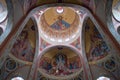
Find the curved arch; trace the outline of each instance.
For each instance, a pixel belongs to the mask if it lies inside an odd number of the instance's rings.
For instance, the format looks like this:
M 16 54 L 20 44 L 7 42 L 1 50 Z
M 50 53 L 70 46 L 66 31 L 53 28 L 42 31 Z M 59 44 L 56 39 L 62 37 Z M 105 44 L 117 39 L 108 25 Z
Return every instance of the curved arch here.
M 87 32 L 86 32 L 86 25 L 90 27 L 87 27 L 88 30 L 94 31 L 93 30 L 91 30 L 91 28 L 92 26 L 95 26 L 95 28 L 97 28 L 98 31 L 96 32 L 97 35 L 97 32 L 100 34 L 100 32 L 103 33 L 102 30 L 96 21 L 95 21 L 94 17 L 92 15 L 88 13 L 88 16 L 85 18 L 84 23 L 83 23 L 82 32 L 81 32 L 81 38 L 82 40 L 81 40 L 81 43 L 82 43 L 82 53 L 83 53 L 83 56 L 85 61 L 85 60 L 86 66 L 85 66 L 87 70 L 89 70 L 90 73 L 87 74 L 91 74 L 92 72 L 91 72 L 91 69 L 90 70 L 89 63 L 88 62 L 89 60 L 88 60 L 89 58 L 88 58 L 87 54 L 88 55 L 87 53 L 89 53 L 89 51 L 91 47 L 90 47 L 92 44 L 91 45 L 89 41 L 92 41 L 87 39 L 86 39 L 86 34 Z M 88 45 L 86 45 L 87 43 L 86 43 L 86 40 L 87 40 L 87 42 L 89 42 L 89 44 Z M 92 24 L 88 24 L 89 22 L 88 22 L 90 20 L 90 23 L 92 23 Z M 89 38 L 91 37 L 91 35 L 87 36 Z M 89 48 L 88 50 L 86 50 L 88 46 Z M 99 35 L 103 37 L 103 35 Z M 91 75 L 92 78 L 94 77 Z M 95 34 L 93 33 L 93 34 Z M 92 26 L 91 25 L 92 25 Z M 94 27 L 93 27 L 94 28 Z M 98 29 L 99 29 L 99 30 Z M 89 32 L 88 32 L 89 33 Z M 90 36 L 90 37 L 89 37 Z M 106 41 L 106 40 L 105 40 Z M 95 42 L 95 41 L 94 41 Z M 94 45 L 94 44 L 93 44 Z
M 109 39 L 105 38 L 105 34 L 103 30 L 102 30 L 100 26 L 91 13 L 89 11 L 87 12 L 88 14 L 84 21 L 81 34 L 81 40 L 82 38 L 81 42 L 83 47 L 82 46 L 83 56 L 85 60 L 86 58 L 85 62 L 86 61 L 85 63 L 89 62 L 87 60 L 85 49 L 85 41 L 84 43 L 85 39 L 84 41 L 85 37 L 84 39 L 85 26 L 87 19 L 90 18 L 90 19 L 94 24 L 98 30 L 99 32 L 100 34 L 101 32 L 101 36 L 104 37 L 103 39 L 106 43 L 110 45 L 108 40 Z M 88 67 L 90 70 L 89 66 L 88 64 Z M 90 71 L 91 73 L 91 70 Z
M 0 50 L 2 54 L 3 52 L 4 54 L 3 58 L 0 59 L 3 59 L 2 61 L 5 62 L 3 61 L 4 59 L 5 61 L 5 57 L 4 56 L 8 54 L 8 53 L 12 47 L 13 44 L 16 39 L 16 38 L 22 30 L 27 22 L 30 18 L 35 12 L 48 7 L 59 6 L 64 6 L 69 7 L 69 6 L 77 8 L 75 9 L 80 9 L 84 11 L 85 10 L 87 12 L 89 12 L 87 9 L 81 6 L 76 5 L 72 4 L 63 4 L 65 3 L 61 4 L 63 3 L 59 4 L 60 3 L 56 4 L 52 4 L 40 6 L 35 8 L 29 12 L 29 13 L 24 20 L 23 23 L 19 24 L 21 25 L 19 26 L 18 27 L 16 30 L 15 29 L 13 33 L 11 33 L 11 37 L 9 38 L 9 42 L 7 43 L 3 46 L 5 48 Z M 30 76 L 30 80 L 34 78 L 36 76 Z M 33 61 L 37 61 L 37 59 L 36 59 Z M 91 78 L 90 80 L 92 80 Z M 13 34 L 14 33 L 16 34 Z M 39 44 L 38 43 L 38 45 L 39 45 Z M 7 46 L 7 47 L 6 48 L 6 46 Z M 4 50 L 5 49 L 7 50 Z M 39 51 L 38 52 L 39 54 Z M 35 55 L 35 57 L 36 57 L 36 56 Z M 83 58 L 83 60 L 84 60 L 84 59 Z M 37 64 L 37 63 L 36 62 L 36 64 Z M 85 63 L 84 64 L 85 66 Z M 33 70 L 34 70 L 34 69 L 33 68 Z M 32 77 L 32 78 L 31 79 L 31 77 Z
M 50 50 L 51 48 L 58 47 L 62 47 L 60 46 L 69 48 L 74 51 L 75 51 L 76 54 L 77 52 L 77 56 L 78 54 L 81 59 L 82 57 L 82 55 L 81 55 L 79 50 L 72 46 L 68 45 L 52 45 L 47 47 L 40 53 L 39 58 L 39 60 L 41 56 L 45 53 L 46 53 L 46 51 Z
M 45 5 L 37 7 L 30 11 L 26 18 L 25 19 L 21 25 L 20 23 L 20 27 L 19 25 L 17 31 L 14 31 L 15 35 L 13 33 L 9 39 L 10 40 L 8 44 L 4 45 L 7 46 L 5 49 L 9 49 L 5 51 L 6 56 L 7 55 L 12 46 L 14 42 L 14 41 L 18 35 L 22 30 L 27 22 L 30 18 L 35 12 L 48 7 L 59 6 L 65 6 L 70 7 L 68 6 L 74 7 L 78 9 L 80 9 L 86 11 L 88 15 L 89 15 L 91 20 L 94 22 L 95 22 L 96 25 L 99 30 L 100 28 L 100 32 L 103 33 L 101 30 L 100 26 L 99 26 L 90 12 L 90 11 L 83 7 L 78 5 L 70 4 L 66 4 L 62 3 L 64 4 L 60 3 L 62 4 L 53 4 Z M 36 63 L 35 62 L 36 66 L 38 63 L 35 61 L 39 60 L 38 59 L 37 55 L 35 55 L 36 59 L 34 60 Z M 90 73 L 89 75 L 86 76 L 90 76 L 89 79 L 86 80 L 93 80 L 91 77 Z M 83 40 L 81 40 L 82 46 L 84 46 L 84 44 Z M 41 42 L 38 42 L 39 44 L 37 44 L 38 46 L 38 50 L 39 50 L 39 48 L 40 43 Z M 86 68 L 86 72 L 88 72 L 89 68 L 90 67 Z M 0 52 L 3 52 L 4 54 L 4 50 L 1 49 Z M 38 52 L 36 52 L 36 54 L 40 55 L 38 53 L 41 51 L 36 51 Z M 86 60 L 83 65 L 86 65 L 87 60 Z M 34 76 L 29 76 L 32 77 L 32 78 L 30 78 L 30 80 L 34 78 L 33 77 Z M 80 34 L 83 35 L 83 34 L 84 33 Z M 40 39 L 38 39 L 39 41 L 40 41 Z M 83 51 L 85 50 L 83 49 L 82 49 Z M 86 16 L 86 18 L 85 21 L 87 18 Z M 85 53 L 84 51 L 83 54 Z M 84 31 L 83 29 L 82 31 Z M 38 35 L 39 37 L 39 34 Z
M 89 80 L 93 80 L 93 76 L 92 78 L 91 73 L 88 62 L 85 50 L 85 34 L 84 36 L 85 32 L 84 34 L 85 30 L 85 26 L 89 17 L 88 15 L 87 15 L 84 20 L 83 23 L 81 33 L 81 39 L 82 51 L 82 55 L 84 59 L 84 70 L 86 74 L 84 74 L 88 76 L 89 74 Z M 87 80 L 87 78 L 85 79 Z
M 113 1 L 108 1 L 110 2 L 107 2 L 106 6 L 106 10 L 107 24 L 108 28 L 111 33 L 120 45 L 120 35 L 115 31 L 112 19 L 112 5 Z
M 10 0 L 6 0 L 7 7 L 8 11 L 8 16 L 7 14 L 8 19 L 6 27 L 6 30 L 4 31 L 2 35 L 0 35 L 0 46 L 2 43 L 8 35 L 12 29 L 13 23 L 13 10 L 12 1 Z
M 21 60 L 23 60 L 27 62 L 32 62 L 34 58 L 35 49 L 38 48 L 38 44 L 36 43 L 40 43 L 36 41 L 39 39 L 38 33 L 38 29 L 36 28 L 38 26 L 35 26 L 34 21 L 30 18 L 29 20 L 23 29 L 22 28 L 20 34 L 19 32 L 17 37 L 16 40 L 12 43 L 14 44 L 10 51 L 11 55 L 15 56 L 16 57 Z M 33 27 L 37 29 L 33 30 L 32 28 L 30 27 Z
M 34 70 L 35 72 L 37 68 L 36 67 L 37 63 L 38 65 L 38 61 L 39 49 L 40 42 L 41 42 L 39 38 L 39 28 L 37 26 L 37 22 L 34 16 L 32 16 L 31 19 L 33 20 L 34 24 L 36 27 L 35 26 L 36 34 L 36 45 L 35 52 L 33 60 L 34 65 L 33 63 L 32 65 L 29 76 L 28 75 L 28 80 L 31 79 L 32 80 L 31 77 L 31 75 L 36 75 L 32 73 L 34 73 Z
M 78 75 L 79 75 L 82 70 L 83 62 L 82 64 L 83 60 L 82 55 L 80 53 L 78 49 L 71 47 L 73 46 L 65 45 L 52 45 L 54 46 L 50 46 L 43 50 L 40 54 L 38 58 L 39 58 L 38 62 L 39 61 L 38 63 L 40 63 L 40 60 L 43 55 L 47 53 L 45 52 L 47 52 L 52 49 L 57 48 L 61 47 L 60 48 L 62 47 L 64 49 L 65 48 L 66 49 L 67 48 L 75 53 L 79 56 L 80 60 L 80 64 L 82 65 L 80 70 L 74 73 L 75 74 L 66 75 L 68 76 L 64 75 L 66 76 L 64 77 L 57 76 L 57 77 L 53 75 L 49 75 L 45 73 L 42 72 L 42 74 L 43 74 L 49 78 L 60 79 L 66 79 L 74 77 Z M 37 67 L 37 68 L 41 69 L 38 67 Z M 55 56 L 55 55 L 54 54 L 54 56 Z M 51 78 L 51 76 L 52 76 L 52 77 Z
M 35 31 L 36 37 L 36 45 L 34 58 L 37 54 L 38 56 L 39 50 L 38 52 L 39 48 L 39 42 L 40 44 L 39 34 L 39 30 L 37 26 L 37 23 L 34 17 L 32 16 L 31 18 L 34 24 L 36 32 Z
M 87 12 L 88 14 L 84 21 L 81 34 L 81 40 L 82 38 L 81 42 L 83 47 L 82 46 L 83 56 L 85 60 L 86 58 L 85 62 L 86 61 L 85 63 L 88 63 L 87 56 L 85 50 L 85 33 L 84 35 L 85 30 L 85 26 L 88 19 L 89 18 L 94 24 L 99 32 L 100 34 L 101 32 L 101 37 L 103 37 L 105 38 L 103 38 L 106 43 L 109 44 L 108 41 L 107 37 L 106 39 L 104 36 L 105 36 L 105 34 L 98 23 L 90 12 Z M 89 65 L 86 66 L 90 69 L 89 66 Z M 90 72 L 91 72 L 92 71 L 90 71 Z
M 12 34 L 11 38 L 8 40 L 12 41 L 12 39 L 16 39 L 15 38 L 18 34 L 18 33 L 22 32 L 19 30 L 23 29 L 23 27 L 29 19 L 35 12 L 48 7 L 59 6 L 64 6 L 69 7 L 69 6 L 73 7 L 77 9 L 80 9 L 87 12 L 88 14 L 89 12 L 89 15 L 93 16 L 92 15 L 89 10 L 88 10 L 85 8 L 84 7 L 72 4 L 69 4 L 59 3 L 57 4 L 51 4 L 47 5 L 39 6 L 30 11 L 29 14 L 28 14 L 23 22 L 15 32 L 16 32 L 16 35 Z M 14 44 L 12 43 L 8 44 L 10 45 Z M 90 17 L 92 18 L 94 17 Z M 20 31 L 17 31 L 18 30 Z M 10 47 L 9 46 L 9 48 L 10 48 Z

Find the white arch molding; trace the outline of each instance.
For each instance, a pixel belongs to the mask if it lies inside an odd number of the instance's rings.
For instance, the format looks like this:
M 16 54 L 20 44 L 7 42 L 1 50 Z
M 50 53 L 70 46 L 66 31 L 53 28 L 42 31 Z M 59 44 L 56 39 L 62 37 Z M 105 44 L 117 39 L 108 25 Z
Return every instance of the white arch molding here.
M 83 58 L 79 50 L 76 48 L 70 45 L 52 45 L 50 46 L 49 46 L 42 51 L 41 52 L 38 58 L 39 58 L 38 61 L 40 61 L 40 60 L 43 54 L 44 55 L 48 50 L 58 47 L 63 47 L 68 48 L 74 52 L 79 56 L 81 64 L 82 64 L 82 68 L 77 72 L 74 74 L 73 72 L 73 75 L 69 75 L 64 77 L 58 77 L 46 74 L 46 73 L 41 72 L 41 70 L 39 68 L 36 72 L 38 71 L 44 75 L 45 76 L 47 76 L 47 78 L 54 79 L 59 79 L 63 80 L 64 79 L 70 79 L 74 77 L 79 75 L 82 71 L 83 67 L 83 63 L 81 62 L 83 62 Z M 38 63 L 39 63 L 39 62 L 38 62 Z
M 6 54 L 7 55 L 11 48 L 14 43 L 14 40 L 16 40 L 16 36 L 17 38 L 18 34 L 20 34 L 20 33 L 24 27 L 25 25 L 33 14 L 37 11 L 41 10 L 45 8 L 59 6 L 73 7 L 78 9 L 79 11 L 79 9 L 85 11 L 92 20 L 94 24 L 95 23 L 97 27 L 100 31 L 100 33 L 103 33 L 100 27 L 97 23 L 93 16 L 88 9 L 84 8 L 84 7 L 72 4 L 58 3 L 54 4 L 45 5 L 37 7 L 30 11 L 30 12 L 26 17 L 21 25 L 19 26 L 18 27 L 17 31 L 13 31 L 17 34 L 14 35 L 13 33 L 9 39 L 9 43 L 5 45 L 9 45 L 5 48 L 8 50 L 4 51 L 6 50 L 1 50 L 0 52 L 2 52 Z M 31 72 L 34 71 L 35 71 L 36 66 L 35 68 L 34 66 L 34 70 L 33 68 L 32 70 L 30 73 L 29 80 L 35 79 L 34 75 L 31 75 L 35 73 L 36 72 Z M 88 71 L 89 75 L 86 73 L 88 75 L 85 77 L 89 78 L 85 80 L 93 80 L 91 76 L 90 71 L 89 73 Z M 38 50 L 37 49 L 36 54 L 37 54 L 41 51 L 37 51 L 39 50 L 40 46 L 37 46 L 37 48 Z M 38 59 L 38 57 L 36 56 L 35 55 L 36 59 L 33 61 L 37 61 Z M 89 69 L 89 66 L 87 66 L 87 69 L 85 68 L 86 71 Z M 83 48 L 82 51 L 83 49 L 82 53 L 85 54 L 85 52 Z M 36 44 L 40 44 L 40 40 L 39 42 Z M 81 45 L 84 47 L 84 44 Z M 86 63 L 85 61 L 84 66 Z M 34 65 L 35 66 L 37 64 L 37 63 Z M 83 42 L 83 40 L 80 41 Z M 82 33 L 81 35 L 83 35 Z M 38 39 L 39 41 L 39 38 Z
M 88 12 L 90 11 L 87 11 L 87 9 L 81 6 L 79 6 L 71 4 L 49 4 L 51 5 L 46 5 L 38 7 L 34 9 L 28 14 L 26 18 L 20 26 L 19 25 L 18 32 L 17 30 L 15 35 L 11 35 L 13 36 L 10 38 L 9 46 L 10 44 L 9 48 L 8 45 L 6 49 L 8 49 L 8 51 L 4 52 L 7 54 L 11 48 L 14 42 L 14 41 L 16 38 L 20 33 L 24 27 L 26 23 L 27 23 L 29 19 L 35 12 L 48 7 L 59 6 L 63 6 L 70 7 L 68 6 L 73 7 L 84 10 Z M 35 77 L 33 74 L 32 76 L 33 72 L 30 73 L 31 75 L 29 76 L 29 80 L 31 80 L 35 78 Z M 35 61 L 38 59 L 36 58 L 34 61 Z M 32 71 L 36 70 L 34 69 L 32 69 Z M 13 41 L 13 39 L 14 39 L 14 40 Z M 38 50 L 39 50 L 39 49 L 38 48 Z M 37 63 L 36 62 L 36 64 L 37 64 Z M 34 68 L 35 68 L 35 67 L 34 66 Z M 90 78 L 90 80 L 91 80 L 91 79 Z

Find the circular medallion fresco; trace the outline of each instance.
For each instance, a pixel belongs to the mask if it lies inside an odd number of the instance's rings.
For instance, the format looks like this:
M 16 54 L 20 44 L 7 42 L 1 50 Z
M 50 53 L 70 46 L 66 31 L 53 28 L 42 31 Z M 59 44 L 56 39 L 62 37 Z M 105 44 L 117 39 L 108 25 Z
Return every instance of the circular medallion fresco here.
M 55 43 L 63 43 L 70 42 L 77 38 L 79 36 L 80 28 L 80 21 L 79 16 L 75 11 L 75 10 L 69 7 L 54 7 L 46 9 L 42 15 L 41 14 L 39 25 L 41 31 L 40 31 L 42 35 L 40 36 L 44 39 L 49 42 L 54 44 Z
M 104 64 L 105 69 L 106 69 L 110 71 L 114 71 L 116 68 L 116 64 L 114 60 L 115 59 L 110 59 L 104 62 Z
M 17 64 L 14 60 L 10 59 L 9 58 L 6 62 L 6 66 L 5 64 L 7 70 L 10 71 L 12 71 L 16 69 L 17 68 Z

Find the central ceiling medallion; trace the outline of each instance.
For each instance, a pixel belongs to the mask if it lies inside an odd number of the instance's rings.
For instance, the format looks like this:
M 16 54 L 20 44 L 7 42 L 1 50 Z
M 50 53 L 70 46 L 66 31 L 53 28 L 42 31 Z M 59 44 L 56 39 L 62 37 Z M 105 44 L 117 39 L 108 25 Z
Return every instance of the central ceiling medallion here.
M 54 44 L 62 44 L 62 43 L 64 44 L 69 43 L 73 41 L 79 37 L 80 29 L 80 20 L 79 16 L 73 8 L 69 7 L 53 7 L 46 9 L 42 15 L 40 17 L 39 25 L 40 29 L 41 37 L 48 42 Z

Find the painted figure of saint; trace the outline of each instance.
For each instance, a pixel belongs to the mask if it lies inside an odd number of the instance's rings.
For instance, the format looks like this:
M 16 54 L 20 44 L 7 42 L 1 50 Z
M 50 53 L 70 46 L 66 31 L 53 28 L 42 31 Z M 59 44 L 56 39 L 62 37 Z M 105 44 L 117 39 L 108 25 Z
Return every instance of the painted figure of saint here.
M 70 24 L 63 20 L 62 17 L 63 16 L 58 16 L 58 20 L 56 22 L 51 25 L 51 28 L 58 30 L 62 30 L 66 29 L 70 27 Z
M 61 70 L 65 68 L 65 60 L 63 55 L 59 55 L 56 57 L 57 69 L 59 69 Z

